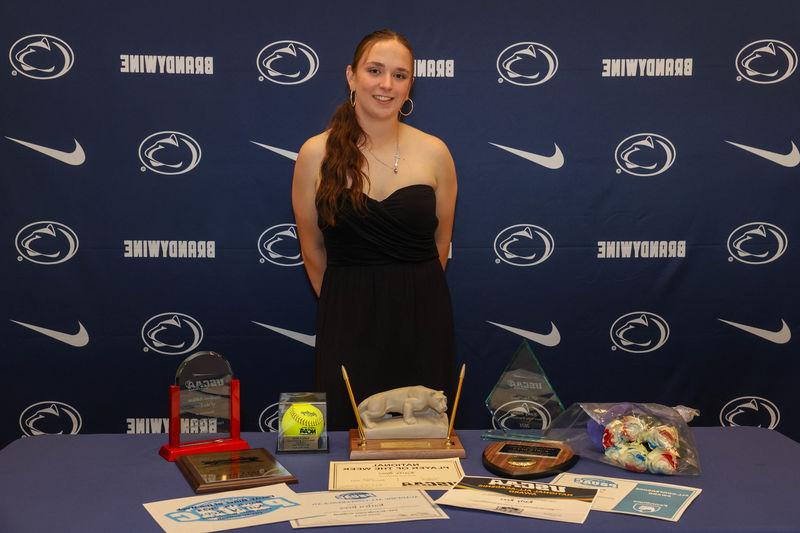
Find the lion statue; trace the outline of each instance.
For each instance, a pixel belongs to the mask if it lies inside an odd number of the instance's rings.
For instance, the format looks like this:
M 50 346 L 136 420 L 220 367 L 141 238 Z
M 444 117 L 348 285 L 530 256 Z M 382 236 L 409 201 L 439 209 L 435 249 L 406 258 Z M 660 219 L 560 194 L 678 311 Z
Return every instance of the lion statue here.
M 358 405 L 359 414 L 365 427 L 370 428 L 375 427 L 377 421 L 383 418 L 389 413 L 397 413 L 402 414 L 403 420 L 406 424 L 416 424 L 418 419 L 414 416 L 426 413 L 435 414 L 438 418 L 447 410 L 447 399 L 443 392 L 435 390 L 422 386 L 408 386 L 377 393 L 367 398 Z

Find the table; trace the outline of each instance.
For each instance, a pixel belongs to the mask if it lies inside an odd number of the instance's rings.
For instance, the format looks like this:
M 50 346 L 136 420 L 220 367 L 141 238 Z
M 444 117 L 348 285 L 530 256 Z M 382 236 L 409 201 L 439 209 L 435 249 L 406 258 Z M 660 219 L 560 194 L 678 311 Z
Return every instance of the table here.
M 167 435 L 49 435 L 20 438 L 0 451 L 0 529 L 3 533 L 48 532 L 161 532 L 141 503 L 195 495 L 176 466 L 157 455 L 158 449 L 167 439 Z M 800 504 L 796 495 L 799 476 L 800 444 L 772 430 L 748 427 L 729 428 L 693 428 L 703 471 L 700 476 L 656 476 L 630 473 L 607 465 L 581 459 L 571 472 L 673 483 L 704 489 L 678 523 L 592 511 L 584 525 L 545 521 L 444 506 L 451 520 L 441 520 L 358 526 L 362 531 L 448 531 L 452 532 L 501 531 L 596 531 L 607 532 L 676 530 L 685 531 L 800 531 Z M 329 460 L 347 460 L 345 432 L 331 433 L 331 452 L 324 454 L 279 454 L 278 459 L 301 481 L 291 487 L 298 492 L 326 490 Z M 480 454 L 487 443 L 480 439 L 480 430 L 458 432 L 469 456 L 462 463 L 467 475 L 489 475 L 481 464 Z M 274 452 L 276 433 L 247 433 L 243 435 L 252 447 L 263 447 Z M 293 531 L 286 522 L 241 531 Z M 442 492 L 430 492 L 435 499 Z

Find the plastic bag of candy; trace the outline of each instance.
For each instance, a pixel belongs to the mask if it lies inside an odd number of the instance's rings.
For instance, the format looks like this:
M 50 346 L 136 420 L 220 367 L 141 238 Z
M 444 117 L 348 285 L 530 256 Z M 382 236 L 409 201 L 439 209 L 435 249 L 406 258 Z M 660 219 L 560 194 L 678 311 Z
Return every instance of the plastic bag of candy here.
M 700 412 L 683 406 L 672 407 L 650 403 L 578 403 L 572 405 L 554 420 L 544 434 L 546 438 L 568 442 L 576 454 L 632 471 L 669 475 L 696 475 L 700 473 L 699 455 L 691 432 L 686 423 Z

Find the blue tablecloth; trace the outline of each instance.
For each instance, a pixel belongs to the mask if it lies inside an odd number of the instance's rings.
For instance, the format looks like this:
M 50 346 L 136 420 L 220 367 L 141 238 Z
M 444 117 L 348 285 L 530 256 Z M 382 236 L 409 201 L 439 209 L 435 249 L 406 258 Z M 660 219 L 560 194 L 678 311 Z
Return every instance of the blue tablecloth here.
M 167 435 L 109 435 L 45 436 L 18 439 L 0 452 L 0 529 L 3 533 L 34 532 L 156 532 L 161 530 L 141 505 L 148 502 L 195 495 L 174 463 L 163 460 L 157 452 Z M 537 520 L 443 506 L 450 519 L 361 526 L 361 530 L 404 531 L 504 531 L 601 531 L 610 532 L 676 530 L 687 531 L 800 531 L 800 501 L 798 495 L 800 444 L 774 431 L 748 427 L 730 428 L 692 428 L 699 448 L 702 470 L 701 476 L 673 477 L 634 474 L 582 458 L 571 472 L 673 483 L 704 489 L 678 523 L 610 513 L 591 512 L 584 525 Z M 330 454 L 279 454 L 278 459 L 301 481 L 291 487 L 298 492 L 326 490 L 329 460 L 347 460 L 345 433 L 332 433 Z M 462 462 L 467 475 L 489 475 L 481 464 L 481 453 L 487 442 L 480 440 L 481 431 L 459 431 L 469 457 Z M 276 434 L 248 433 L 243 435 L 252 447 L 263 447 L 274 452 Z M 288 531 L 292 528 L 287 522 L 252 528 L 248 531 Z M 442 492 L 431 492 L 435 499 Z

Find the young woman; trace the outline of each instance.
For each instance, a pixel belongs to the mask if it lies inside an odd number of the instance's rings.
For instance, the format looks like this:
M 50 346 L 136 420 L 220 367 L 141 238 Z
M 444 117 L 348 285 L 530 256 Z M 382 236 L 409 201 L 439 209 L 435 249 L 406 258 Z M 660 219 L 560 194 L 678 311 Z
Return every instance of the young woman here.
M 356 427 L 339 366 L 346 366 L 357 402 L 376 392 L 406 385 L 422 385 L 450 392 L 455 380 L 455 347 L 450 297 L 444 274 L 452 232 L 457 187 L 455 167 L 448 149 L 441 140 L 399 121 L 414 110 L 409 95 L 414 81 L 412 48 L 404 37 L 387 29 L 368 34 L 357 46 L 352 63 L 345 68 L 349 97 L 337 108 L 326 131 L 306 141 L 298 155 L 293 176 L 292 201 L 306 272 L 319 299 L 315 360 L 315 388 L 327 392 L 329 430 Z

